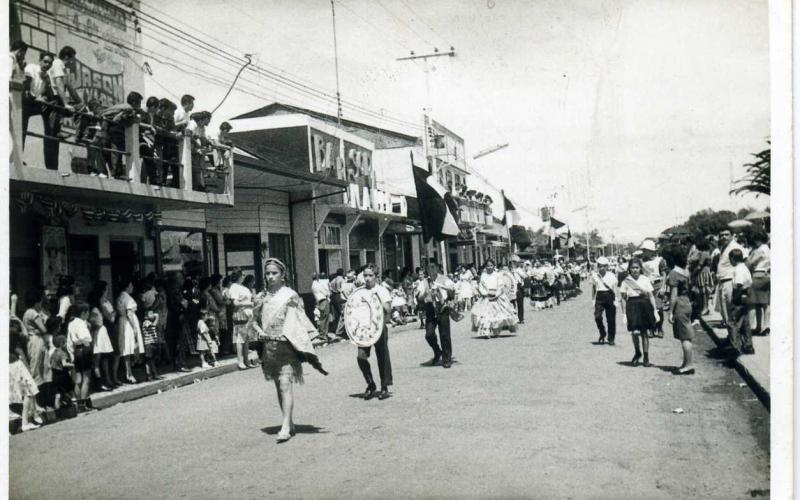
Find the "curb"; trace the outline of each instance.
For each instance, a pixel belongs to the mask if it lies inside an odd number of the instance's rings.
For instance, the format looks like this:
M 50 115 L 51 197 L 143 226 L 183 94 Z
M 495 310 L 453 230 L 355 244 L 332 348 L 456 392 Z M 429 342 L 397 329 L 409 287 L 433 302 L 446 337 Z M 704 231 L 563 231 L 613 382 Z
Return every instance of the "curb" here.
M 749 370 L 741 361 L 741 357 L 737 355 L 733 362 L 737 371 L 768 411 L 770 411 L 771 403 L 770 391 L 765 387 L 764 383 Z M 727 339 L 727 335 L 722 336 L 701 317 L 700 322 L 703 328 L 719 348 L 723 343 Z

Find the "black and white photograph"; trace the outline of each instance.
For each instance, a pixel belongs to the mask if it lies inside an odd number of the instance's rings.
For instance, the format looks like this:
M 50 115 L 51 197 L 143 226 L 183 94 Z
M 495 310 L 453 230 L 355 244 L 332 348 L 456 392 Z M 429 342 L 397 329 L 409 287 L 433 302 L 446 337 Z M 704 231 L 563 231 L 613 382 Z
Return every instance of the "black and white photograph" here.
M 790 499 L 797 490 L 794 478 L 794 196 L 798 73 L 800 2 L 767 0 L 8 0 L 9 85 L 0 214 L 0 319 L 8 328 L 9 364 L 0 367 L 0 378 L 8 378 L 8 433 L 2 433 L 0 495 L 17 500 L 162 499 Z

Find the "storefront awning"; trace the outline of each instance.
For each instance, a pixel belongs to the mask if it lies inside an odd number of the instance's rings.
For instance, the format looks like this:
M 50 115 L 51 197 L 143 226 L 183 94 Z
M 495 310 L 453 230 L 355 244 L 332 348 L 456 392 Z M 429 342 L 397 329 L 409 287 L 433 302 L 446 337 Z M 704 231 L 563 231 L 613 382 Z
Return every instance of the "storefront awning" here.
M 235 155 L 234 164 L 236 169 L 234 179 L 235 189 L 265 189 L 283 191 L 308 191 L 314 186 L 318 187 L 322 185 L 344 189 L 348 185 L 346 181 L 338 179 L 333 176 L 327 176 L 282 165 L 278 163 L 263 159 L 254 158 L 242 155 Z

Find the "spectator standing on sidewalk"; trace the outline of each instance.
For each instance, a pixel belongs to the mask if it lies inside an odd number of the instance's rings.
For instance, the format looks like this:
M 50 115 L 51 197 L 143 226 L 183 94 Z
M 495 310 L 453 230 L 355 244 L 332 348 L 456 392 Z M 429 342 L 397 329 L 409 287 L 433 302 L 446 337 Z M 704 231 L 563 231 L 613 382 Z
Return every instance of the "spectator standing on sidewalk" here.
M 770 274 L 771 270 L 770 255 L 770 248 L 767 243 L 767 237 L 765 233 L 758 231 L 751 235 L 753 249 L 746 261 L 747 267 L 751 271 L 753 283 L 748 297 L 750 306 L 755 313 L 756 325 L 753 335 L 760 335 L 768 333 L 769 327 L 762 329 L 764 324 L 768 324 L 768 318 L 770 302 Z
M 321 335 L 328 336 L 328 328 L 330 317 L 330 298 L 331 292 L 328 280 L 324 279 L 324 275 L 314 274 L 311 288 L 315 301 L 316 307 L 319 312 L 318 330 Z
M 667 284 L 670 290 L 669 305 L 667 312 L 667 319 L 673 326 L 673 334 L 676 340 L 681 342 L 683 357 L 683 363 L 674 373 L 678 375 L 687 375 L 694 374 L 695 370 L 693 363 L 693 347 L 694 327 L 692 321 L 692 305 L 690 300 L 691 288 L 691 275 L 687 269 L 687 256 L 684 248 L 674 245 L 667 248 L 666 255 L 672 266 L 667 278 Z
M 332 309 L 331 320 L 335 331 L 343 312 L 343 302 L 341 294 L 341 287 L 345 281 L 343 268 L 336 269 L 335 277 L 330 281 L 331 303 Z
M 737 242 L 732 239 L 731 230 L 725 229 L 719 233 L 719 245 L 720 253 L 716 272 L 718 285 L 717 290 L 716 306 L 722 317 L 723 326 L 727 327 L 731 321 L 730 317 L 731 313 L 733 288 L 734 266 L 731 262 L 730 257 L 730 253 L 734 250 L 739 250 L 741 254 L 741 248 Z
M 730 262 L 733 267 L 732 290 L 730 316 L 732 324 L 729 328 L 729 338 L 733 347 L 743 354 L 754 354 L 752 343 L 749 315 L 750 306 L 748 297 L 752 284 L 752 278 L 749 270 L 744 262 L 744 257 L 741 249 L 735 249 L 730 252 Z

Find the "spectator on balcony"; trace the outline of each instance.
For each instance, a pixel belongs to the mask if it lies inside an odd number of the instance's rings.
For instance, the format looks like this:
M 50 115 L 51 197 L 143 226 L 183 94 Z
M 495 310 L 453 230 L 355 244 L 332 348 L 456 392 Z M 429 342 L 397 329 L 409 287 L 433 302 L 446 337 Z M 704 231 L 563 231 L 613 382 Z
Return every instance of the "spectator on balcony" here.
M 140 114 L 140 154 L 143 158 L 142 163 L 141 182 L 160 186 L 162 177 L 160 171 L 160 165 L 154 161 L 156 134 L 154 126 L 156 120 L 156 116 L 158 112 L 159 98 L 152 96 L 147 99 L 146 104 L 146 108 L 144 112 Z
M 206 135 L 206 129 L 211 119 L 211 113 L 204 111 L 192 113 L 190 122 L 186 128 L 187 133 L 191 133 L 192 161 L 192 179 L 193 189 L 199 191 L 206 191 L 205 180 L 203 174 L 203 167 L 207 149 L 210 143 Z
M 186 94 L 181 97 L 181 109 L 177 111 L 174 115 L 175 126 L 178 131 L 182 131 L 188 127 L 194 107 L 195 98 L 193 96 Z
M 179 141 L 181 135 L 176 132 L 174 117 L 174 113 L 177 106 L 173 102 L 163 97 L 159 102 L 158 109 L 158 113 L 155 118 L 154 124 L 157 128 L 155 144 L 156 152 L 159 158 L 166 162 L 166 166 L 161 166 L 162 180 L 162 185 L 173 187 L 180 187 Z M 171 180 L 169 176 L 171 173 Z
M 65 46 L 58 52 L 58 58 L 54 60 L 52 65 L 48 72 L 53 86 L 53 89 L 60 98 L 65 108 L 69 111 L 82 107 L 80 98 L 70 84 L 70 72 L 74 72 L 75 67 L 76 55 L 75 49 L 70 46 Z
M 65 104 L 55 92 L 51 80 L 49 71 L 53 64 L 54 58 L 53 54 L 46 52 L 41 52 L 39 58 L 39 64 L 27 64 L 24 71 L 26 80 L 25 89 L 23 96 L 22 123 L 23 133 L 23 149 L 25 143 L 30 117 L 40 115 L 43 123 L 44 135 L 51 137 L 43 140 L 44 156 L 44 162 L 47 169 L 58 170 L 58 160 L 59 142 L 57 138 L 61 129 L 62 113 L 52 106 Z
M 24 69 L 26 65 L 25 61 L 28 45 L 23 41 L 17 40 L 11 43 L 9 59 L 10 66 L 9 73 L 13 81 L 20 82 L 24 81 L 25 77 Z
M 225 120 L 220 126 L 215 143 L 219 146 L 225 146 L 232 149 L 233 143 L 229 136 L 229 132 L 232 130 L 232 126 Z M 214 157 L 214 165 L 219 170 L 224 170 L 226 169 L 232 154 L 230 149 L 225 151 L 214 149 L 213 153 Z

